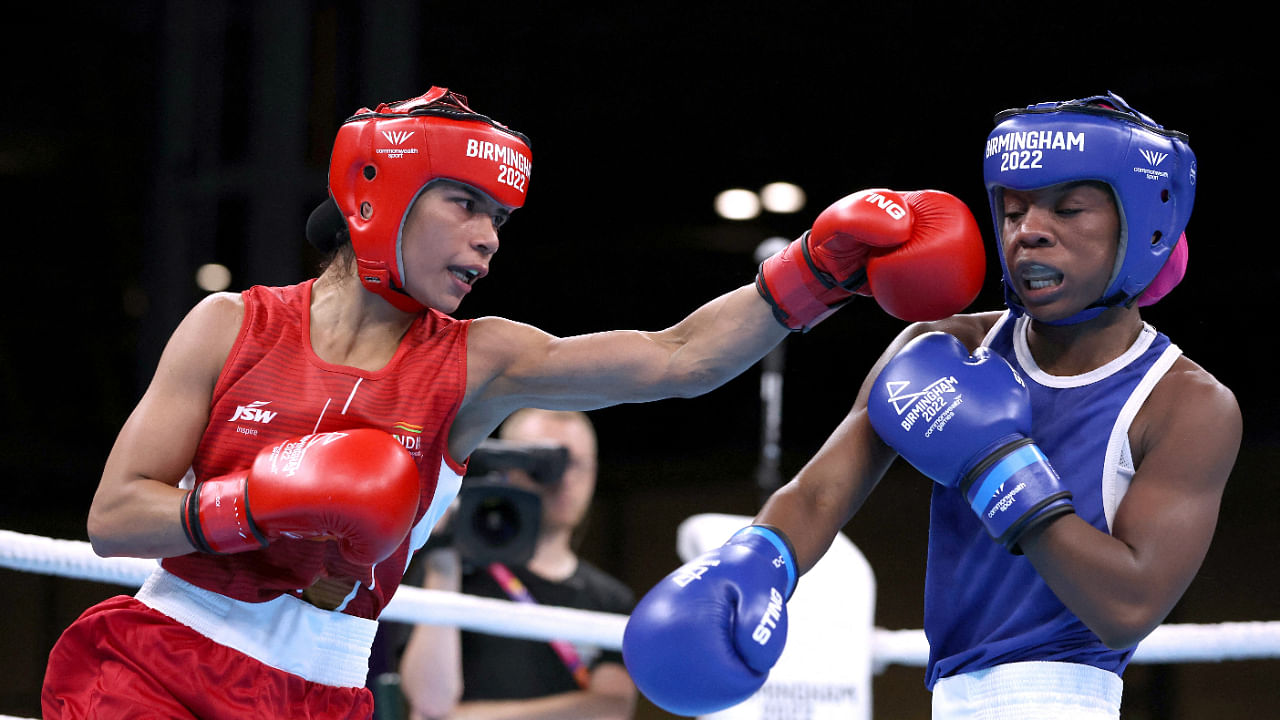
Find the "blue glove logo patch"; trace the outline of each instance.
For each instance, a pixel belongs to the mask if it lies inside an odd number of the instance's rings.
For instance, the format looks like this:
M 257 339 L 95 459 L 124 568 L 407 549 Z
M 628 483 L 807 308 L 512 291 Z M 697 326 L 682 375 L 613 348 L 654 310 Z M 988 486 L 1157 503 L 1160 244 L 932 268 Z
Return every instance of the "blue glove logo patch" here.
M 673 574 L 672 581 L 682 588 L 699 579 L 711 568 L 720 565 L 720 560 L 705 560 L 692 563 L 681 568 Z
M 908 392 L 910 381 L 886 381 L 887 400 L 893 407 L 900 419 L 899 423 L 904 431 L 909 432 L 921 420 L 926 424 L 933 423 L 938 427 L 931 427 L 926 436 L 945 425 L 946 416 L 952 414 L 963 399 L 958 390 L 958 382 L 954 376 L 946 376 L 935 380 L 918 392 Z M 944 416 L 938 424 L 933 421 L 941 415 Z M 954 398 L 946 397 L 953 394 Z

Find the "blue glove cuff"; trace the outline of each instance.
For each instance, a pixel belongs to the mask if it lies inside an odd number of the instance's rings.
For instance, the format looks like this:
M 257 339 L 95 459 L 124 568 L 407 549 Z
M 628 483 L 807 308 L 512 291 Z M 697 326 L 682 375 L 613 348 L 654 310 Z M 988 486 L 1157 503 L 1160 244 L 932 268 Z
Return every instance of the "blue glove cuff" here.
M 987 470 L 976 489 L 966 495 L 974 512 L 983 515 L 1002 484 L 1031 465 L 1038 464 L 1049 465 L 1048 459 L 1038 447 L 1029 441 L 1003 457 Z
M 967 501 L 993 538 L 1015 554 L 1020 554 L 1018 542 L 1027 530 L 1051 519 L 1074 511 L 1071 493 L 1063 487 L 1057 473 L 1043 452 L 1028 437 L 1008 445 L 1005 454 L 993 453 L 991 462 L 976 468 L 962 486 Z
M 730 538 L 729 542 L 744 540 L 750 537 L 758 537 L 767 541 L 782 558 L 787 577 L 787 583 L 785 598 L 789 600 L 793 593 L 798 581 L 794 548 L 786 536 L 780 529 L 766 525 L 750 525 L 738 531 Z

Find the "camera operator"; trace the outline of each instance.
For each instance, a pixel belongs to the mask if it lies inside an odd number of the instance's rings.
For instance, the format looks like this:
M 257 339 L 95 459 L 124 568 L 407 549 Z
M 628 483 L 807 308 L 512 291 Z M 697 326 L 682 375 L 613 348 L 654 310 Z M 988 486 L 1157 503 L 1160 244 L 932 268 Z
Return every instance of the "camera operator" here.
M 414 627 L 400 663 L 401 685 L 414 720 L 449 718 L 631 718 L 637 694 L 618 651 L 460 631 L 455 627 L 421 625 Z M 558 482 L 532 478 L 518 468 L 503 472 L 510 485 L 536 493 L 541 501 L 540 521 L 531 556 L 522 566 L 465 559 L 453 544 L 423 549 L 424 587 L 481 596 L 616 613 L 629 613 L 635 601 L 631 589 L 576 555 L 574 537 L 590 506 L 596 480 L 596 439 L 593 425 L 584 413 L 525 409 L 513 414 L 500 429 L 501 440 L 514 443 L 552 443 L 568 449 L 568 461 Z

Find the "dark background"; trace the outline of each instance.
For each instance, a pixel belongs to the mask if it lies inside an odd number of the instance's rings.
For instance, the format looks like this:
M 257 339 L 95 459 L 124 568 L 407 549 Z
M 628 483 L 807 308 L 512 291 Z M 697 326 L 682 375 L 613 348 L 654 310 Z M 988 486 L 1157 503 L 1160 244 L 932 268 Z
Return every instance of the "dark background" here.
M 712 297 L 754 278 L 753 248 L 766 237 L 798 235 L 821 207 L 861 187 L 942 188 L 966 200 L 989 235 L 979 159 L 993 113 L 1005 108 L 1114 90 L 1159 121 L 1189 134 L 1200 161 L 1188 281 L 1144 316 L 1235 391 L 1245 413 L 1246 437 L 1205 565 L 1170 622 L 1276 620 L 1280 597 L 1272 472 L 1278 444 L 1270 370 L 1272 301 L 1277 275 L 1268 211 L 1274 152 L 1261 106 L 1274 89 L 1270 64 L 1255 64 L 1250 15 L 1221 2 L 1190 12 L 1103 4 L 945 3 L 430 3 L 212 0 L 195 2 L 29 4 L 6 12 L 0 86 L 0 196 L 4 201 L 4 330 L 0 338 L 0 528 L 84 540 L 84 516 L 113 437 L 146 385 L 166 336 L 202 294 L 191 281 L 196 266 L 217 260 L 233 269 L 233 288 L 298 282 L 315 271 L 301 231 L 309 210 L 324 197 L 329 146 L 339 123 L 361 106 L 418 95 L 434 83 L 467 94 L 475 108 L 531 136 L 535 163 L 528 204 L 507 227 L 494 268 L 457 315 L 500 314 L 562 335 L 615 328 L 660 329 Z M 597 411 L 603 475 L 583 553 L 641 592 L 678 563 L 673 542 L 678 521 L 700 511 L 755 513 L 760 420 L 758 368 L 706 396 Z M 867 368 L 901 325 L 864 300 L 787 343 L 781 473 L 794 473 L 845 413 Z M 877 626 L 920 628 L 929 484 L 900 463 L 846 530 L 878 574 Z M 44 659 L 57 634 L 83 609 L 120 588 L 0 571 L 11 605 L 0 622 L 0 712 L 35 715 Z M 1134 718 L 1249 717 L 1280 700 L 1275 660 L 1130 668 L 1124 714 Z M 711 198 L 727 186 L 757 188 L 776 179 L 801 184 L 811 200 L 800 214 L 732 223 L 715 218 Z M 890 667 L 874 684 L 877 718 L 928 717 L 922 668 Z M 999 307 L 998 265 L 991 254 L 986 288 L 973 309 Z M 642 717 L 662 716 L 642 703 Z

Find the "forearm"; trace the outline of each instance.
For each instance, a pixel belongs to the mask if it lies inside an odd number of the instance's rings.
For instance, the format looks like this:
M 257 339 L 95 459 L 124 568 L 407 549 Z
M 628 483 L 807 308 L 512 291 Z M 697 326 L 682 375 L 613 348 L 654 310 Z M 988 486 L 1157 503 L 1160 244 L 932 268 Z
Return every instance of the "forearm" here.
M 802 574 L 811 569 L 827 551 L 843 523 L 841 519 L 844 513 L 831 504 L 824 502 L 822 497 L 808 493 L 793 479 L 773 494 L 753 521 L 754 524 L 767 525 L 776 528 L 786 536 L 796 554 L 797 573 Z
M 401 660 L 399 670 L 403 692 L 416 716 L 427 718 L 452 717 L 462 693 L 462 684 L 460 668 L 460 633 L 456 627 L 419 625 L 414 628 Z
M 694 397 L 714 389 L 749 368 L 788 335 L 752 286 L 745 286 L 709 302 L 672 327 L 659 331 L 617 330 L 564 337 L 554 337 L 534 327 L 498 318 L 481 318 L 471 325 L 468 358 L 468 397 L 454 427 L 452 446 L 467 450 L 512 411 L 525 406 L 564 410 L 589 410 L 625 403 L 649 402 L 674 397 Z
M 414 627 L 400 661 L 401 687 L 416 716 L 426 718 L 451 717 L 462 695 L 461 656 L 460 630 L 455 626 L 429 625 L 422 624 Z M 426 570 L 423 587 L 427 589 L 455 592 L 460 591 L 461 579 L 460 560 L 456 551 L 448 549 L 430 552 L 424 559 Z
M 800 574 L 809 571 L 828 550 L 836 535 L 865 501 L 896 456 L 876 438 L 861 409 L 855 409 L 845 419 L 810 462 L 789 482 L 771 496 L 755 519 L 755 523 L 771 525 L 780 529 L 792 543 Z
M 636 689 L 625 669 L 619 663 L 603 662 L 592 671 L 589 687 L 583 690 L 559 693 L 536 698 L 499 701 L 472 701 L 461 703 L 450 713 L 440 716 L 454 719 L 478 720 L 627 720 L 633 716 L 636 694 Z
M 124 556 L 128 557 L 159 558 L 183 555 L 195 551 L 182 527 L 181 514 L 186 491 L 164 482 L 142 478 L 137 478 L 126 481 L 114 482 L 104 481 L 94 499 L 87 520 L 87 532 L 94 551 L 102 557 Z
M 743 372 L 784 339 L 789 331 L 775 319 L 768 305 L 759 295 L 753 286 L 745 286 L 717 298 L 699 308 L 675 326 L 660 332 L 643 334 L 664 353 L 659 384 L 663 395 L 694 396 L 710 391 Z
M 476 701 L 459 704 L 455 712 L 447 716 L 451 720 L 623 720 L 632 717 L 632 704 L 622 697 L 592 693 L 585 690 L 525 700 L 493 701 Z
M 1190 575 L 1181 577 L 1157 570 L 1138 550 L 1117 538 L 1098 530 L 1076 515 L 1066 515 L 1029 534 L 1021 543 L 1024 553 L 1059 600 L 1109 647 L 1126 648 L 1137 644 L 1165 619 L 1190 582 Z M 1198 567 L 1201 557 L 1189 558 Z

